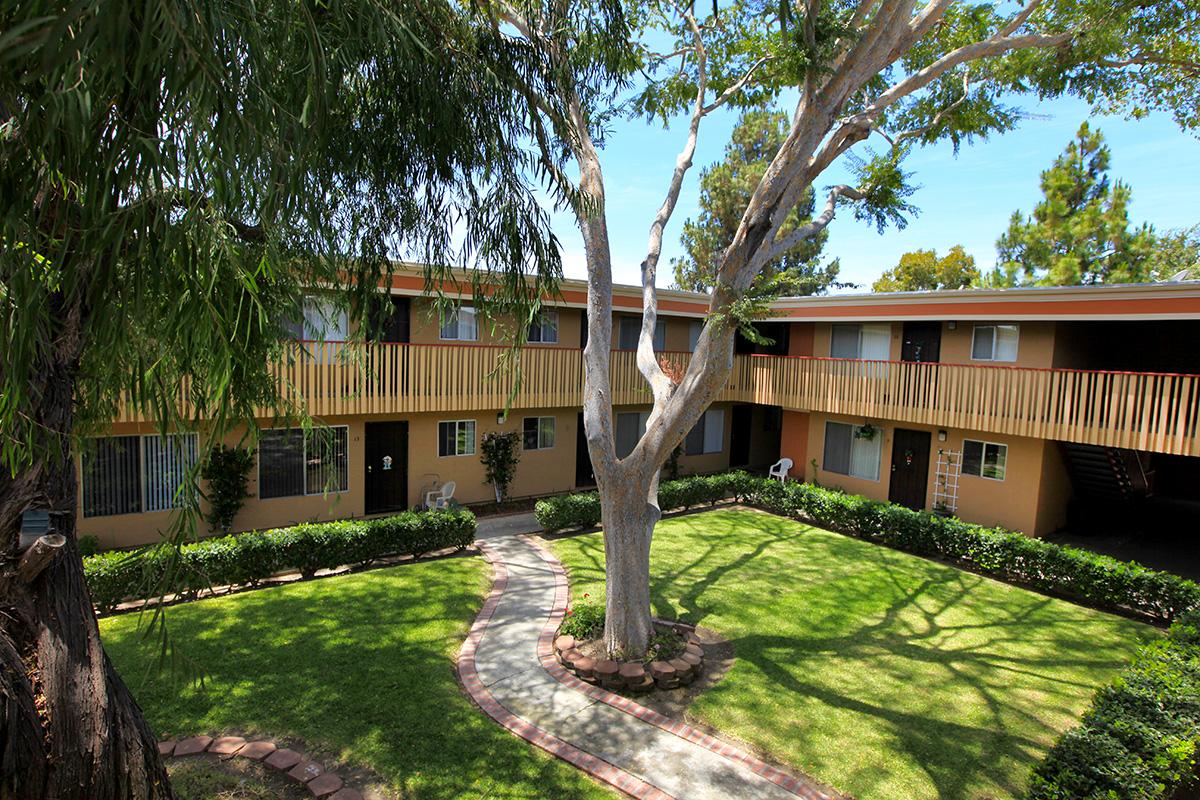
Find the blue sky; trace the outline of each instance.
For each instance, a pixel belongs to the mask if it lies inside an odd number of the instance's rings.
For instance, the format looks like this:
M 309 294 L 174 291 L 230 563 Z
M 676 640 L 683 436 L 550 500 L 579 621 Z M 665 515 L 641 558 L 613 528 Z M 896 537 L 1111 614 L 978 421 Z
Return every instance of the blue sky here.
M 1117 117 L 1091 117 L 1087 104 L 1071 98 L 1021 107 L 1040 118 L 1025 120 L 1016 131 L 962 148 L 956 157 L 948 143 L 917 150 L 906 163 L 920 189 L 912 199 L 921 212 L 904 230 L 888 229 L 882 236 L 844 211 L 831 225 L 826 254 L 841 258 L 842 279 L 862 285 L 861 291 L 909 250 L 934 248 L 941 252 L 961 243 L 983 269 L 992 267 L 995 257 L 994 243 L 1014 210 L 1030 211 L 1040 196 L 1039 175 L 1065 147 L 1082 120 L 1090 118 L 1104 133 L 1112 152 L 1110 175 L 1132 185 L 1131 222 L 1148 221 L 1161 231 L 1200 223 L 1200 140 L 1183 132 L 1164 114 L 1133 122 Z M 638 264 L 644 258 L 649 223 L 659 205 L 687 123 L 681 119 L 668 129 L 639 122 L 617 123 L 603 155 L 616 282 L 638 283 Z M 733 113 L 716 114 L 704 121 L 695 161 L 666 235 L 659 284 L 666 287 L 671 280 L 670 259 L 680 253 L 679 236 L 684 220 L 697 213 L 700 168 L 719 160 L 735 120 Z M 585 277 L 582 245 L 572 217 L 561 213 L 553 215 L 553 227 L 563 244 L 566 275 L 577 278 Z M 822 186 L 850 180 L 836 165 L 818 182 Z

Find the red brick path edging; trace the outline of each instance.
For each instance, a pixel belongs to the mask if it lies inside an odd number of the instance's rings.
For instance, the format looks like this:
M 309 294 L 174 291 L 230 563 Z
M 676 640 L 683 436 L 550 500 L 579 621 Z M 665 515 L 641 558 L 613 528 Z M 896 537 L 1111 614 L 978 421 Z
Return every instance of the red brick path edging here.
M 271 740 L 249 740 L 236 736 L 211 737 L 202 735 L 179 740 L 170 740 L 159 742 L 158 746 L 161 757 L 184 757 L 207 753 L 227 759 L 237 757 L 261 762 L 305 785 L 314 797 L 329 800 L 362 800 L 361 792 L 345 786 L 342 778 L 334 772 L 326 771 L 323 764 L 309 759 L 297 751 L 279 747 Z
M 462 684 L 471 697 L 487 715 L 511 732 L 551 754 L 575 766 L 586 773 L 639 800 L 676 800 L 672 796 L 604 760 L 582 750 L 532 724 L 512 713 L 497 701 L 478 676 L 475 664 L 476 650 L 507 586 L 509 572 L 504 562 L 486 542 L 477 540 L 476 545 L 493 568 L 493 582 L 491 590 L 460 651 L 458 661 L 458 671 Z
M 555 635 L 568 607 L 569 588 L 565 569 L 553 554 L 532 536 L 524 538 L 538 553 L 555 576 L 555 599 L 553 609 L 539 638 L 538 653 L 543 668 L 558 681 L 590 697 L 631 715 L 651 725 L 680 737 L 748 768 L 765 779 L 806 800 L 834 800 L 835 796 L 827 793 L 812 782 L 790 774 L 768 764 L 746 752 L 684 723 L 667 717 L 632 700 L 581 680 L 557 662 L 553 645 Z M 491 560 L 492 555 L 484 550 L 484 555 Z

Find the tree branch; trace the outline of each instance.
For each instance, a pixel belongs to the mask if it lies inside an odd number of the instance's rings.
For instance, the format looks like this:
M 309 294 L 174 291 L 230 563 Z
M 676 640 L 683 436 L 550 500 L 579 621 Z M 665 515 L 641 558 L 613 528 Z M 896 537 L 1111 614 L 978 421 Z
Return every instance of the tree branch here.
M 862 200 L 865 195 L 859 190 L 847 185 L 838 185 L 831 189 L 822 212 L 807 223 L 774 242 L 762 260 L 764 266 L 778 258 L 826 228 L 835 217 L 837 203 L 840 197 L 852 200 Z

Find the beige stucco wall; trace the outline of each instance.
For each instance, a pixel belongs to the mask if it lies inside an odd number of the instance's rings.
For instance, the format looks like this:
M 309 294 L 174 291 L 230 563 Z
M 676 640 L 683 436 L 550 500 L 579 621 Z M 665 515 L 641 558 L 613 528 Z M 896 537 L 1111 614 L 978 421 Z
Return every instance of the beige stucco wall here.
M 1034 535 L 1047 534 L 1063 524 L 1070 488 L 1055 443 L 1038 439 L 1002 436 L 946 428 L 947 440 L 939 443 L 937 427 L 871 421 L 882 430 L 880 480 L 875 481 L 824 471 L 823 466 L 825 425 L 827 421 L 862 424 L 862 418 L 813 413 L 810 418 L 807 454 L 821 465 L 814 476 L 811 465 L 805 465 L 804 474 L 807 480 L 816 479 L 820 484 L 883 501 L 888 499 L 892 445 L 896 427 L 929 431 L 932 435 L 925 509 L 933 508 L 938 448 L 961 451 L 964 438 L 1004 444 L 1009 447 L 1005 479 L 1001 481 L 970 475 L 961 475 L 959 481 L 957 517 L 988 526 L 996 525 Z
M 415 344 L 472 344 L 472 342 L 444 341 L 440 338 L 440 323 L 431 300 L 423 298 L 413 298 L 411 308 L 411 320 L 410 341 Z M 559 319 L 559 331 L 558 342 L 551 344 L 529 343 L 529 347 L 551 347 L 578 348 L 580 343 L 582 310 L 573 308 L 556 308 Z M 490 345 L 504 345 L 509 343 L 505 337 L 511 333 L 502 323 L 495 327 L 481 320 L 478 326 L 478 338 L 473 344 Z
M 1055 365 L 1055 323 L 1041 322 L 1019 322 L 1017 360 L 1013 362 L 976 361 L 971 358 L 974 325 L 994 324 L 986 322 L 957 322 L 954 330 L 949 330 L 949 323 L 943 323 L 940 359 L 941 363 L 1049 368 Z M 995 324 L 1006 324 L 1004 320 L 997 320 Z

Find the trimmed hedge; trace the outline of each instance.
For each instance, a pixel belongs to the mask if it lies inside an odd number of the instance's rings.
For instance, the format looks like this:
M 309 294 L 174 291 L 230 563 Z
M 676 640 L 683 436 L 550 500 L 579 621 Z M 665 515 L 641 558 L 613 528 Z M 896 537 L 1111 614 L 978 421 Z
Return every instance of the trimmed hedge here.
M 1200 749 L 1200 612 L 1190 611 L 1180 615 L 1165 638 L 1142 649 L 1124 673 L 1114 683 L 1099 690 L 1079 726 L 1064 734 L 1034 773 L 1027 797 L 1031 800 L 1153 800 L 1175 797 L 1181 789 L 1197 787 L 1197 754 Z
M 660 483 L 658 499 L 660 508 L 664 511 L 685 509 L 706 504 L 711 505 L 731 497 L 743 499 L 754 491 L 760 479 L 742 471 L 733 471 L 712 475 L 696 475 Z M 596 492 L 585 492 L 552 497 L 538 501 L 533 512 L 544 530 L 551 532 L 572 528 L 589 528 L 598 525 L 601 520 L 600 500 Z
M 805 483 L 780 482 L 735 471 L 715 475 L 690 477 L 661 483 L 658 500 L 663 511 L 692 507 L 733 497 L 772 513 L 805 519 L 824 527 L 921 556 L 948 561 L 982 573 L 1111 610 L 1130 610 L 1167 623 L 1184 610 L 1200 607 L 1200 583 L 1084 550 L 1060 545 L 999 528 L 991 528 Z M 600 501 L 595 492 L 553 497 L 536 503 L 535 516 L 546 531 L 592 527 L 600 524 Z
M 469 510 L 451 510 L 408 512 L 380 519 L 304 524 L 286 528 L 219 537 L 184 545 L 176 561 L 178 573 L 170 580 L 163 580 L 171 560 L 169 546 L 156 546 L 132 552 L 110 552 L 84 558 L 84 574 L 94 603 L 104 612 L 112 611 L 121 601 L 148 597 L 166 585 L 187 596 L 215 585 L 252 585 L 280 572 L 295 570 L 310 578 L 319 570 L 370 562 L 383 556 L 406 555 L 419 556 L 445 547 L 465 548 L 475 539 L 475 517 Z

